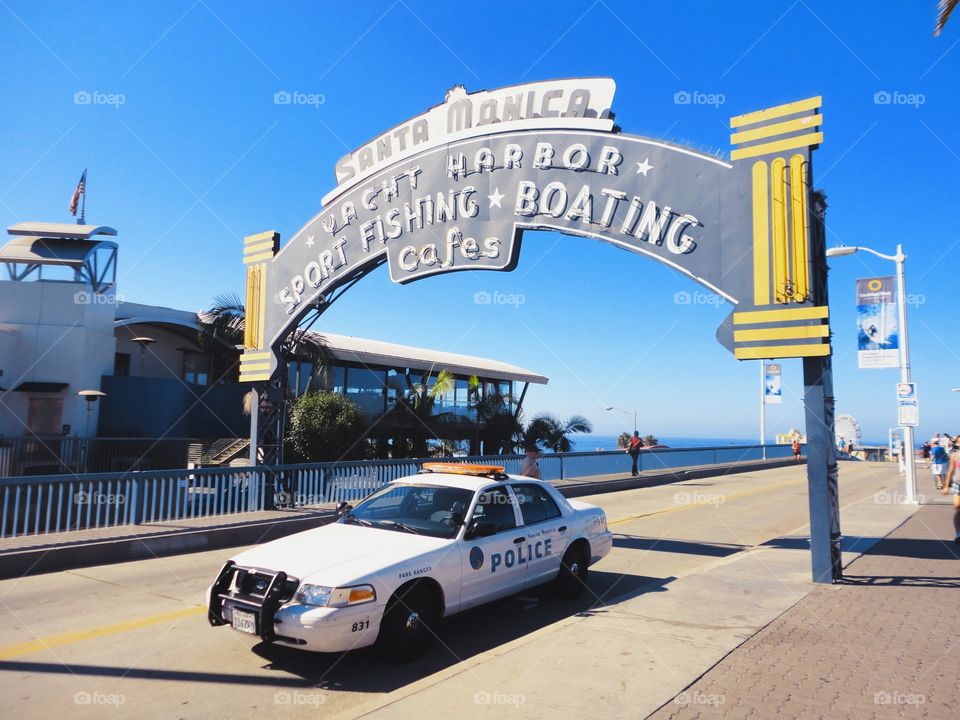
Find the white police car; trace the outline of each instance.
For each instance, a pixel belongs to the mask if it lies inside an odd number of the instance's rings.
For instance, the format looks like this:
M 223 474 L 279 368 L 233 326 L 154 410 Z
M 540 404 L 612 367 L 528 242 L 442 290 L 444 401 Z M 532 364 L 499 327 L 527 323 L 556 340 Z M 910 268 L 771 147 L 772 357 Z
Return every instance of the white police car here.
M 613 545 L 604 511 L 586 503 L 568 500 L 549 484 L 521 476 L 508 476 L 497 466 L 425 463 L 423 473 L 391 482 L 352 508 L 342 503 L 337 522 L 254 547 L 227 561 L 208 592 L 209 621 L 213 625 L 229 624 L 235 629 L 274 642 L 313 651 L 338 652 L 378 643 L 390 656 L 412 659 L 427 649 L 440 618 L 549 581 L 563 597 L 579 595 L 587 579 L 588 566 L 605 556 Z

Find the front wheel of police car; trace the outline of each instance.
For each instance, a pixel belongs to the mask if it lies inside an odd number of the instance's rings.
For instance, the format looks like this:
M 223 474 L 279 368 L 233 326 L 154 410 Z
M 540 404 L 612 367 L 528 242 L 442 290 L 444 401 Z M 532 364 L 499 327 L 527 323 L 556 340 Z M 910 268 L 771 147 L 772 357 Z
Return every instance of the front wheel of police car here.
M 423 582 L 409 584 L 398 589 L 388 602 L 381 623 L 377 644 L 381 651 L 390 658 L 401 660 L 412 660 L 424 654 L 434 639 L 437 625 L 441 614 L 441 601 L 438 593 Z

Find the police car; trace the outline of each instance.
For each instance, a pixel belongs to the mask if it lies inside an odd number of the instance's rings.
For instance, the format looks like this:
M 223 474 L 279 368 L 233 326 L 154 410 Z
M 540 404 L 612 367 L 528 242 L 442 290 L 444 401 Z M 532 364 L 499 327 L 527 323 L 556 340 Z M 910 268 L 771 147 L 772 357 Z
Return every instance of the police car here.
M 426 463 L 421 474 L 394 480 L 353 507 L 341 502 L 336 522 L 254 547 L 227 561 L 207 593 L 210 625 L 227 625 L 266 641 L 311 651 L 338 652 L 376 644 L 395 658 L 408 659 L 424 653 L 441 618 L 541 584 L 552 583 L 560 596 L 578 596 L 587 581 L 588 567 L 609 553 L 613 541 L 603 510 L 583 502 L 566 499 L 550 484 L 522 476 L 508 476 L 498 466 Z

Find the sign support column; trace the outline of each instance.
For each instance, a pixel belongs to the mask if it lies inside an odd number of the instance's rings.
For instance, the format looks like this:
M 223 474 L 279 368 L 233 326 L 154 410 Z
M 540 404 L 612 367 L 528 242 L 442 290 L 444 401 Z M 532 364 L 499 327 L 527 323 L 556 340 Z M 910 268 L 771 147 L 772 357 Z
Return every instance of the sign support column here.
M 832 356 L 803 358 L 805 415 L 806 421 L 808 494 L 810 517 L 810 537 L 813 581 L 817 583 L 832 583 L 842 579 L 842 564 L 838 488 L 838 469 L 836 457 L 834 395 L 832 372 Z M 814 193 L 812 198 L 810 243 L 812 264 L 812 290 L 819 305 L 828 306 L 828 295 L 825 228 L 824 229 L 826 205 L 820 194 Z

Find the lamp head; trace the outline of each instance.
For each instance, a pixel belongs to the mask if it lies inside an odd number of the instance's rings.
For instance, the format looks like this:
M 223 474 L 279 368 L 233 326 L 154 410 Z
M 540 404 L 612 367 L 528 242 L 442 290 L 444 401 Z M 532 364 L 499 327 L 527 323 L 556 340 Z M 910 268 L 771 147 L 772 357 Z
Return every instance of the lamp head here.
M 97 401 L 100 397 L 106 397 L 106 393 L 98 390 L 81 390 L 76 394 L 85 400 L 91 405 Z
M 826 249 L 826 257 L 838 257 L 852 255 L 856 253 L 859 248 L 855 246 L 839 246 Z

